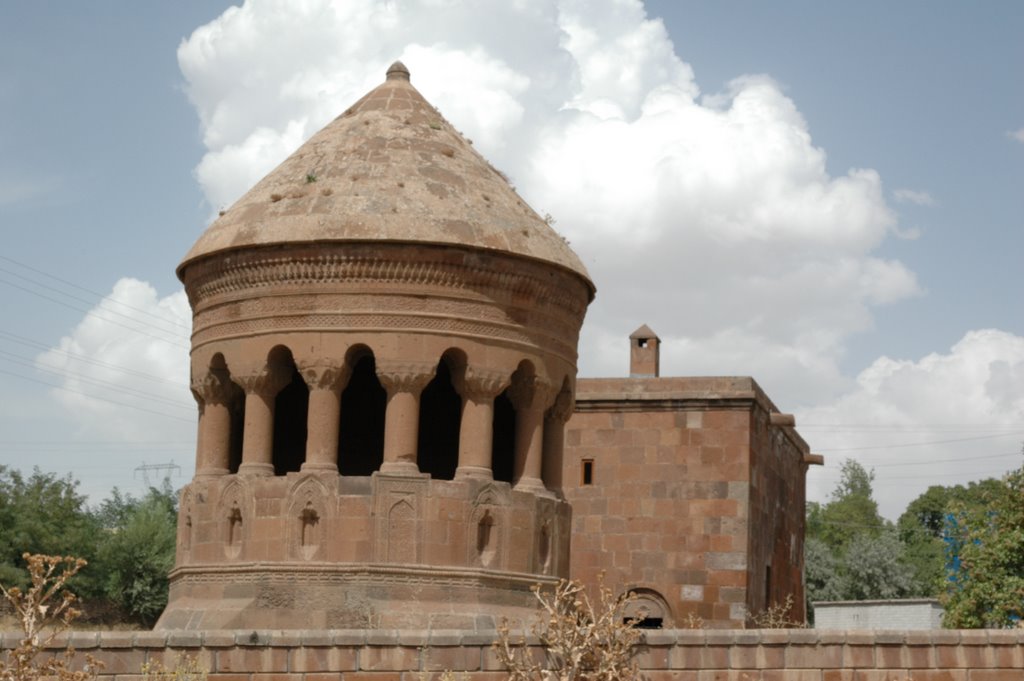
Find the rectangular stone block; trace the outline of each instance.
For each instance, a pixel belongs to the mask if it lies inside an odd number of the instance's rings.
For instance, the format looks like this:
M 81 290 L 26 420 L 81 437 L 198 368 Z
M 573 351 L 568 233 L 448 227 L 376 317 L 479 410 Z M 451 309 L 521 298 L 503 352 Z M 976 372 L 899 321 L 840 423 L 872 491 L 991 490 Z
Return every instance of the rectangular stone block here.
M 134 644 L 135 632 L 129 631 L 108 631 L 104 632 L 100 632 L 100 648 L 106 649 L 131 648 Z
M 287 673 L 264 673 L 261 672 L 257 673 L 253 673 L 250 678 L 251 681 L 294 681 L 293 676 Z
M 479 671 L 482 663 L 480 649 L 475 647 L 459 647 L 430 647 L 423 650 L 422 655 L 422 668 L 429 671 L 442 670 L 467 671 Z
M 930 669 L 912 670 L 912 677 L 914 681 L 969 681 L 968 676 L 968 672 L 964 670 Z
M 825 671 L 806 669 L 797 670 L 781 669 L 776 670 L 764 670 L 760 672 L 760 676 L 747 676 L 751 679 L 760 679 L 760 681 L 822 681 Z
M 822 675 L 822 681 L 856 681 L 856 671 L 848 669 L 840 669 L 838 670 L 823 670 Z
M 236 645 L 234 632 L 226 631 L 211 631 L 203 633 L 203 646 L 207 648 L 225 648 L 232 647 Z
M 217 672 L 215 673 L 211 673 L 207 676 L 208 681 L 249 681 L 251 675 L 247 673 L 227 673 Z
M 842 659 L 842 667 L 847 668 L 855 668 L 859 669 L 875 667 L 875 651 L 874 646 L 862 645 L 848 645 L 843 648 Z
M 194 631 L 173 631 L 167 633 L 167 645 L 176 648 L 197 648 L 201 646 L 203 642 L 202 632 Z
M 358 653 L 359 671 L 391 671 L 420 670 L 420 649 L 412 647 L 388 646 L 367 646 L 360 649 Z
M 1003 670 L 993 669 L 991 670 L 970 670 L 968 677 L 969 681 L 1018 681 L 1021 676 L 1020 670 L 1002 669 Z
M 291 651 L 289 667 L 290 671 L 307 673 L 316 672 L 337 672 L 358 670 L 357 650 L 353 648 L 333 647 L 304 647 Z
M 904 681 L 908 679 L 917 679 L 911 675 L 910 671 L 905 669 L 894 668 L 892 669 L 858 670 L 856 677 L 857 681 Z
M 387 672 L 383 671 L 377 672 L 360 672 L 348 672 L 343 675 L 343 681 L 413 681 L 414 679 L 418 681 L 418 674 L 410 673 L 403 674 L 402 672 L 392 671 Z
M 146 661 L 147 655 L 146 651 L 141 649 L 97 649 L 89 652 L 97 661 L 103 664 L 103 675 L 141 674 L 143 665 Z M 85 659 L 83 655 L 79 663 L 84 663 Z
M 844 667 L 843 658 L 843 650 L 841 646 L 830 646 L 804 645 L 792 643 L 785 650 L 785 668 L 790 670 L 815 668 L 820 670 L 827 669 L 836 669 Z
M 785 647 L 777 645 L 760 645 L 757 650 L 755 667 L 759 669 L 779 669 L 784 668 L 785 662 Z
M 343 681 L 343 675 L 339 672 L 313 672 L 304 674 L 304 681 Z
M 221 650 L 216 650 L 216 668 L 218 672 L 251 672 L 256 670 L 274 673 L 288 671 L 288 653 L 287 649 L 259 648 L 246 647 Z

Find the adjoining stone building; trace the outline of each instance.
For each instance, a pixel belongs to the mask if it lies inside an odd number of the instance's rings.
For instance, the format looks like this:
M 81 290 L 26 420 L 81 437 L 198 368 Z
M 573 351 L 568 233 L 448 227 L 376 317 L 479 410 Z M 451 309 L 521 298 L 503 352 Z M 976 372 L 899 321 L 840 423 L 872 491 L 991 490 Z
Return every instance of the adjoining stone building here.
M 157 627 L 190 629 L 399 628 L 492 629 L 499 618 L 525 619 L 536 606 L 529 586 L 573 575 L 589 580 L 604 567 L 622 587 L 638 589 L 670 625 L 692 613 L 715 625 L 738 624 L 736 603 L 752 609 L 791 594 L 802 604 L 803 495 L 807 448 L 750 379 L 658 379 L 657 338 L 641 328 L 633 366 L 648 378 L 576 380 L 577 342 L 585 311 L 596 289 L 569 246 L 411 85 L 408 69 L 396 62 L 383 82 L 318 133 L 218 217 L 177 268 L 193 309 L 191 380 L 199 411 L 196 476 L 183 491 L 169 604 Z
M 795 430 L 793 416 L 779 412 L 755 381 L 748 377 L 659 377 L 660 338 L 645 325 L 630 335 L 630 378 L 578 379 L 575 412 L 567 425 L 563 475 L 565 495 L 573 511 L 572 576 L 592 584 L 603 571 L 607 581 L 640 596 L 653 626 L 686 627 L 700 623 L 713 627 L 744 627 L 748 614 L 755 615 L 791 599 L 791 619 L 804 620 L 803 550 L 806 470 L 808 465 L 821 463 Z

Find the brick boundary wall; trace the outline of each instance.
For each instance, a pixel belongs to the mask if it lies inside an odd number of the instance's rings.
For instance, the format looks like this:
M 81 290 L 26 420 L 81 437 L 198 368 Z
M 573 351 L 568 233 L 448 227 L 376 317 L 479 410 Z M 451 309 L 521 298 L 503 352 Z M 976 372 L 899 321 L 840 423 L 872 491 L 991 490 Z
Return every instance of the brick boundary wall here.
M 653 681 L 923 681 L 1005 681 L 1024 679 L 1024 630 L 849 631 L 784 630 L 669 630 L 648 632 L 638 660 L 642 678 Z M 435 681 L 439 670 L 467 671 L 469 681 L 497 681 L 507 678 L 490 647 L 490 633 L 454 631 L 243 631 L 223 631 L 141 631 L 73 632 L 55 642 L 62 648 L 70 643 L 82 659 L 87 652 L 105 663 L 102 681 L 141 681 L 141 664 L 156 659 L 172 666 L 180 653 L 194 655 L 210 673 L 208 681 Z M 20 635 L 15 632 L 0 633 L 0 648 L 12 649 Z

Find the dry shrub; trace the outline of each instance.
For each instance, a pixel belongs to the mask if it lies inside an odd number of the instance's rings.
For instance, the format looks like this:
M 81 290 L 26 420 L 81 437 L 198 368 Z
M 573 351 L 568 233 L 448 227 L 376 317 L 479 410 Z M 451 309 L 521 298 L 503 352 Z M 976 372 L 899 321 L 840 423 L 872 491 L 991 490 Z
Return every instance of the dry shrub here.
M 679 624 L 678 628 L 682 629 L 699 630 L 703 630 L 707 628 L 705 620 L 702 617 L 692 612 L 687 613 L 686 619 Z
M 788 595 L 782 604 L 777 603 L 770 606 L 762 612 L 757 614 L 747 613 L 747 619 L 754 628 L 767 629 L 807 628 L 807 623 L 796 621 L 792 616 L 794 603 L 792 595 Z
M 24 557 L 30 576 L 31 584 L 26 591 L 13 587 L 7 588 L 0 584 L 0 592 L 11 607 L 24 635 L 17 646 L 8 652 L 5 660 L 0 660 L 0 681 L 34 681 L 43 678 L 59 681 L 88 681 L 95 678 L 102 665 L 90 655 L 85 655 L 86 661 L 80 670 L 72 669 L 75 652 L 69 645 L 61 654 L 44 654 L 44 650 L 82 613 L 74 607 L 76 596 L 67 590 L 67 582 L 86 565 L 86 561 L 68 556 L 51 556 L 25 553 Z
M 543 651 L 543 663 L 531 655 L 524 640 L 513 642 L 507 621 L 503 621 L 498 631 L 500 639 L 493 645 L 498 658 L 509 671 L 511 681 L 615 681 L 637 677 L 636 665 L 633 659 L 637 646 L 642 643 L 643 633 L 635 626 L 643 614 L 634 619 L 624 619 L 625 607 L 636 599 L 631 592 L 616 598 L 600 576 L 598 587 L 598 602 L 594 604 L 581 583 L 573 580 L 561 580 L 551 592 L 536 586 L 532 589 L 543 609 L 530 631 L 538 638 Z
M 173 667 L 166 667 L 161 660 L 155 660 L 144 663 L 141 670 L 144 681 L 206 681 L 209 672 L 201 665 L 196 657 L 181 653 L 177 657 Z

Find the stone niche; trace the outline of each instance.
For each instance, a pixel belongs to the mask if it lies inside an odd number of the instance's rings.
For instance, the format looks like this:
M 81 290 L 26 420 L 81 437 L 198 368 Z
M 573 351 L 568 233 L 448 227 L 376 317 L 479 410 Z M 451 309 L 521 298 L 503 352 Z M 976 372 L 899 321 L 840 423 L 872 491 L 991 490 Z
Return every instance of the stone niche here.
M 571 514 L 561 489 L 563 431 L 574 401 L 578 333 L 594 288 L 574 253 L 410 84 L 408 71 L 396 63 L 385 82 L 311 139 L 212 224 L 178 269 L 193 308 L 191 382 L 199 410 L 196 474 L 181 496 L 177 555 L 169 602 L 158 629 L 423 628 L 492 629 L 501 616 L 521 622 L 535 611 L 530 585 L 568 576 Z

